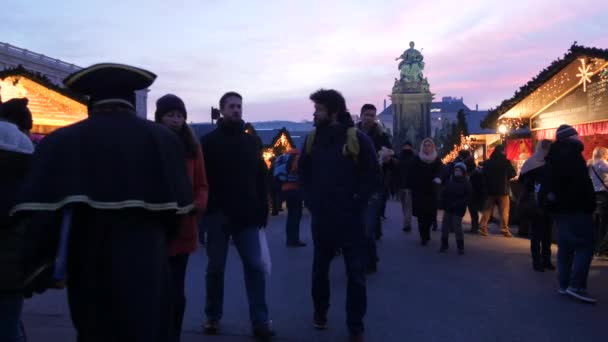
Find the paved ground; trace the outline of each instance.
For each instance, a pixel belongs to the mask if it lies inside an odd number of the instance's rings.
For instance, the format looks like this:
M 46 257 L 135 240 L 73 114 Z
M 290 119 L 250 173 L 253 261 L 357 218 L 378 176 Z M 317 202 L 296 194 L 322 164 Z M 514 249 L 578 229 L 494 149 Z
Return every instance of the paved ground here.
M 590 292 L 596 295 L 600 303 L 594 306 L 584 305 L 557 295 L 556 275 L 552 273 L 536 273 L 531 270 L 528 241 L 516 238 L 465 236 L 466 256 L 458 256 L 453 248 L 445 255 L 437 254 L 439 233 L 434 233 L 431 246 L 420 247 L 415 232 L 407 235 L 401 231 L 396 203 L 390 203 L 384 237 L 379 246 L 381 257 L 379 273 L 368 278 L 369 309 L 366 320 L 367 341 L 605 341 L 608 315 L 608 261 L 594 261 L 590 277 Z M 332 307 L 330 311 L 330 329 L 322 333 L 311 329 L 312 310 L 309 289 L 312 254 L 312 248 L 288 249 L 284 247 L 284 229 L 285 215 L 273 219 L 268 232 L 274 269 L 269 282 L 269 303 L 279 341 L 347 341 L 345 322 L 345 274 L 341 258 L 335 261 L 332 271 Z M 187 283 L 188 306 L 185 319 L 183 342 L 212 341 L 223 342 L 250 341 L 247 309 L 242 271 L 237 252 L 231 249 L 227 272 L 225 313 L 222 336 L 209 337 L 199 334 L 203 315 L 205 253 L 202 248 L 191 258 Z M 51 292 L 27 301 L 24 316 L 31 342 L 48 341 L 74 341 L 64 292 Z M 305 217 L 302 224 L 303 239 L 310 243 L 309 218 Z

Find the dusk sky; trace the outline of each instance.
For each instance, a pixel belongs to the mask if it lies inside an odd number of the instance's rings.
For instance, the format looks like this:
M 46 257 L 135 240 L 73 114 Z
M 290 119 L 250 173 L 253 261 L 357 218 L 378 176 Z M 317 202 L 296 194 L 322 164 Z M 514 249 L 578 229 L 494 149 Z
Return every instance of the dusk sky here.
M 467 105 L 484 109 L 496 106 L 558 57 L 562 56 L 575 40 L 581 45 L 608 48 L 608 1 L 513 0 L 509 1 L 470 0 L 452 1 L 367 0 L 312 0 L 302 1 L 246 0 L 134 1 L 94 0 L 82 1 L 4 0 L 0 17 L 0 41 L 82 66 L 100 62 L 117 62 L 135 65 L 155 72 L 159 77 L 150 90 L 148 117 L 152 116 L 156 99 L 169 91 L 184 99 L 189 112 L 188 121 L 200 122 L 209 120 L 209 110 L 225 91 L 236 90 L 244 96 L 245 119 L 249 121 L 272 120 L 302 120 L 311 118 L 312 107 L 308 99 L 310 93 L 321 87 L 338 89 L 344 94 L 351 112 L 357 113 L 363 103 L 370 102 L 381 108 L 398 74 L 396 58 L 414 41 L 425 57 L 425 73 L 437 99 L 446 96 L 463 97 Z

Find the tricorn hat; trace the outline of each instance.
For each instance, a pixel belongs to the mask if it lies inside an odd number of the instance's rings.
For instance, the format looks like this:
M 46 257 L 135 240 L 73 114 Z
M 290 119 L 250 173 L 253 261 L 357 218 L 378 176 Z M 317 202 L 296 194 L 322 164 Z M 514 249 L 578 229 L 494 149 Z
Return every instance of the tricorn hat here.
M 63 82 L 67 88 L 77 93 L 88 96 L 90 105 L 96 105 L 110 103 L 120 103 L 135 108 L 135 91 L 148 88 L 154 82 L 156 75 L 146 70 L 127 65 L 112 63 L 96 64 L 76 72 L 67 77 Z

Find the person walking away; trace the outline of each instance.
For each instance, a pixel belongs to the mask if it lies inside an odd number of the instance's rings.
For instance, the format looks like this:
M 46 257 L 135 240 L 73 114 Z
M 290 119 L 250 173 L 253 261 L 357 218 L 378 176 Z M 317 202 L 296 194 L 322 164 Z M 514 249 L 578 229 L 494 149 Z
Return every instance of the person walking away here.
M 296 248 L 306 246 L 306 244 L 300 240 L 300 226 L 303 210 L 303 198 L 299 184 L 298 177 L 298 166 L 300 155 L 299 149 L 291 149 L 285 155 L 285 173 L 280 175 L 283 183 L 282 188 L 282 198 L 286 199 L 287 209 L 286 232 L 286 246 Z
M 178 135 L 186 153 L 186 162 L 189 178 L 192 183 L 194 196 L 194 205 L 196 210 L 183 218 L 175 239 L 169 244 L 169 261 L 173 282 L 174 297 L 173 308 L 175 316 L 173 341 L 179 342 L 180 340 L 183 318 L 186 304 L 185 285 L 186 271 L 189 255 L 198 248 L 198 226 L 200 217 L 206 208 L 208 196 L 208 187 L 205 170 L 203 153 L 199 143 L 194 137 L 193 133 L 186 122 L 187 112 L 184 102 L 177 96 L 172 94 L 167 94 L 157 100 L 156 104 L 155 121 L 162 124 Z
M 559 293 L 568 295 L 585 303 L 597 303 L 596 299 L 587 292 L 587 285 L 589 271 L 593 256 L 593 213 L 595 209 L 595 192 L 586 163 L 582 155 L 585 146 L 579 139 L 577 130 L 568 125 L 562 125 L 557 129 L 556 136 L 557 140 L 552 145 L 546 158 L 546 167 L 545 180 L 540 189 L 546 196 L 547 206 L 553 217 L 558 230 L 558 265 Z
M 28 99 L 12 99 L 0 105 L 0 187 L 1 191 L 0 196 L 0 277 L 2 281 L 0 285 L 0 341 L 6 341 L 25 342 L 26 338 L 21 321 L 21 315 L 24 299 L 23 292 L 24 272 L 22 264 L 23 246 L 20 242 L 23 237 L 19 227 L 21 222 L 9 216 L 9 211 L 16 203 L 16 199 L 19 191 L 29 170 L 34 146 L 26 134 L 32 127 L 31 113 L 27 107 Z
M 261 142 L 255 137 L 245 132 L 245 125 L 242 119 L 243 99 L 241 95 L 235 92 L 228 92 L 221 97 L 219 103 L 222 116 L 218 121 L 216 129 L 202 138 L 201 144 L 204 152 L 210 192 L 205 221 L 207 225 L 207 247 L 208 263 L 206 277 L 206 298 L 204 332 L 211 335 L 218 333 L 223 313 L 224 282 L 226 262 L 230 238 L 232 238 L 242 260 L 249 304 L 249 313 L 254 337 L 265 342 L 274 336 L 266 300 L 266 282 L 270 263 L 264 229 L 268 222 L 268 206 L 266 186 L 267 169 L 263 159 Z
M 426 246 L 431 239 L 430 232 L 433 221 L 437 215 L 438 206 L 439 188 L 441 184 L 441 174 L 443 165 L 437 154 L 435 144 L 431 138 L 425 138 L 421 144 L 420 151 L 414 160 L 408 173 L 408 183 L 412 193 L 413 215 L 417 218 L 420 237 L 421 245 Z
M 608 150 L 604 147 L 596 147 L 593 152 L 593 157 L 588 164 L 590 176 L 594 186 L 596 203 L 594 241 L 596 241 L 595 248 L 596 255 L 604 255 L 608 254 L 608 162 L 606 161 L 608 157 Z
M 486 187 L 487 197 L 480 225 L 480 234 L 483 236 L 488 236 L 488 225 L 496 204 L 499 207 L 501 219 L 501 232 L 504 237 L 513 237 L 509 229 L 509 221 L 510 199 L 509 194 L 510 188 L 509 181 L 517 175 L 515 170 L 506 156 L 504 146 L 500 145 L 496 147 L 489 160 L 484 163 L 483 167 L 484 183 Z
M 399 199 L 401 204 L 403 215 L 403 232 L 410 232 L 412 228 L 412 199 L 411 190 L 408 183 L 409 170 L 415 157 L 411 142 L 407 141 L 402 145 L 402 149 L 398 157 L 397 169 L 396 171 L 397 185 L 399 189 Z
M 460 255 L 464 255 L 464 236 L 462 226 L 462 220 L 472 196 L 472 188 L 466 176 L 467 170 L 467 166 L 463 163 L 456 163 L 453 168 L 452 174 L 445 182 L 442 192 L 441 200 L 443 201 L 442 206 L 444 209 L 444 214 L 441 228 L 442 232 L 440 252 L 446 252 L 449 246 L 448 241 L 450 231 L 455 231 L 457 249 Z
M 149 88 L 156 76 L 148 71 L 122 64 L 102 63 L 74 72 L 63 81 L 67 89 L 88 98 L 89 116 L 85 119 L 72 125 L 58 129 L 43 139 L 38 146 L 32 160 L 32 166 L 12 213 L 16 217 L 44 212 L 62 216 L 67 225 L 70 212 L 71 220 L 67 258 L 67 285 L 69 306 L 78 341 L 132 341 L 141 342 L 169 340 L 172 333 L 171 290 L 171 278 L 167 256 L 168 236 L 173 235 L 184 215 L 193 209 L 192 186 L 188 178 L 183 147 L 176 135 L 160 125 L 137 117 L 135 110 L 135 91 Z
M 298 169 L 306 206 L 311 213 L 314 252 L 312 282 L 312 295 L 314 306 L 314 328 L 327 329 L 327 314 L 330 304 L 329 267 L 338 250 L 341 250 L 346 267 L 347 279 L 346 307 L 347 321 L 351 341 L 363 341 L 364 325 L 363 320 L 367 307 L 365 273 L 368 260 L 368 247 L 369 235 L 366 231 L 364 215 L 372 194 L 377 192 L 380 176 L 379 165 L 373 144 L 368 136 L 355 128 L 342 95 L 335 90 L 327 90 L 321 89 L 311 95 L 315 110 L 314 115 L 315 129 L 307 136 Z
M 523 190 L 519 200 L 518 207 L 521 212 L 522 218 L 529 221 L 531 225 L 530 244 L 534 270 L 540 272 L 547 270 L 556 270 L 551 261 L 552 227 L 553 222 L 550 216 L 543 207 L 543 204 L 539 202 L 538 190 L 543 183 L 545 174 L 545 158 L 549 151 L 551 144 L 551 140 L 541 140 L 537 144 L 534 154 L 526 161 L 522 167 L 518 182 L 522 184 Z

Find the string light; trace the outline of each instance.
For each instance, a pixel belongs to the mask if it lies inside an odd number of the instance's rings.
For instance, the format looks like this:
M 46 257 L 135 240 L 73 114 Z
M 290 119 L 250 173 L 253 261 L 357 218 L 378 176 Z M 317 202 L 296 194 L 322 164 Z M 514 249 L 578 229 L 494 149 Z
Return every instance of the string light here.
M 471 148 L 471 145 L 472 139 L 461 134 L 460 139 L 460 143 L 456 145 L 454 145 L 453 149 L 445 156 L 441 160 L 443 164 L 446 164 L 451 162 L 455 160 L 461 150 L 467 150 Z
M 58 93 L 24 76 L 9 76 L 0 81 L 0 95 L 3 102 L 15 98 L 20 98 L 27 97 L 29 101 L 28 107 L 32 113 L 33 121 L 33 126 L 32 133 L 47 134 L 58 128 L 83 120 L 87 117 L 87 109 L 85 105 L 66 96 Z

